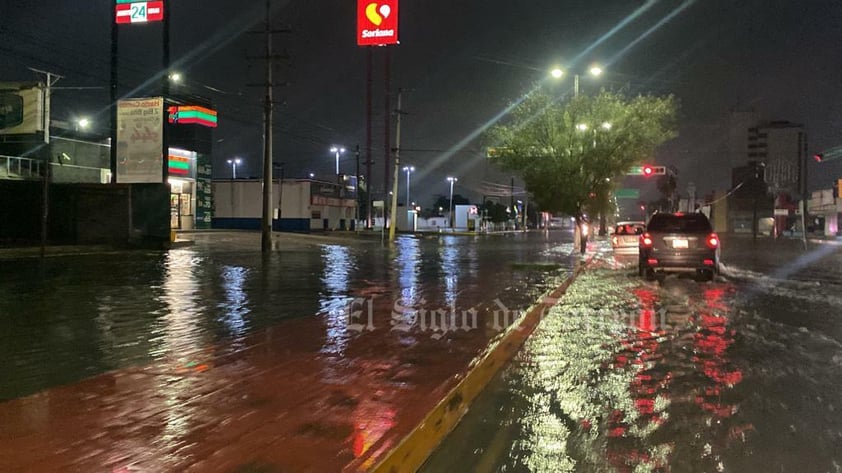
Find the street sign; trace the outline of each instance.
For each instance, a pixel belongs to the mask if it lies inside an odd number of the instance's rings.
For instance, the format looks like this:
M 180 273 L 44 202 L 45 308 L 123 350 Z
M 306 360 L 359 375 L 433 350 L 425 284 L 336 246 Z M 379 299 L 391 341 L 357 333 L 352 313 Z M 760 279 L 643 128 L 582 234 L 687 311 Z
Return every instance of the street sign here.
M 639 199 L 640 193 L 639 189 L 618 189 L 613 193 L 617 199 Z
M 157 22 L 162 21 L 164 17 L 164 1 L 158 1 L 140 2 L 125 0 L 118 0 L 115 9 L 115 22 L 119 24 Z
M 358 0 L 357 45 L 362 46 L 380 46 L 398 44 L 398 0 Z

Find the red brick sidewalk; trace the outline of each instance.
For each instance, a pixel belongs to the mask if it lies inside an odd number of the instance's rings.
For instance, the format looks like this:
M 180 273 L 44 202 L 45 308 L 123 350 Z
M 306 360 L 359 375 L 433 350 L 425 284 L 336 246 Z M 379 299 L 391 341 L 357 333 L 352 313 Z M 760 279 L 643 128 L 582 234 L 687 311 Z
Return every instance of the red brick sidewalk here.
M 173 471 L 220 472 L 323 472 L 360 471 L 369 468 L 413 428 L 455 384 L 459 376 L 497 334 L 480 314 L 478 330 L 453 332 L 438 340 L 429 333 L 406 333 L 389 330 L 391 307 L 375 307 L 377 330 L 361 334 L 338 332 L 332 340 L 326 318 L 293 319 L 229 345 L 204 347 L 170 355 L 170 361 L 109 373 L 71 385 L 54 388 L 26 398 L 0 403 L 0 471 L 5 472 L 154 472 Z

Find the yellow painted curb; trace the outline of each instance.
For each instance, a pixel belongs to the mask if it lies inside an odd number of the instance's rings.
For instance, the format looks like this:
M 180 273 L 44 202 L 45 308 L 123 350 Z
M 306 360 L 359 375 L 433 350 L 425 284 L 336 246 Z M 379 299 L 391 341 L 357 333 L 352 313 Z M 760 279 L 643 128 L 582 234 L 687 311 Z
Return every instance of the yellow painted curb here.
M 518 323 L 512 325 L 506 331 L 478 362 L 472 366 L 464 377 L 432 411 L 394 448 L 384 455 L 383 459 L 369 471 L 373 473 L 412 473 L 417 471 L 441 442 L 457 425 L 475 399 L 484 389 L 497 372 L 513 357 L 538 325 L 547 309 L 555 305 L 571 284 L 587 265 L 586 262 L 576 267 L 571 275 L 556 289 L 545 294 L 539 302 L 531 307 Z

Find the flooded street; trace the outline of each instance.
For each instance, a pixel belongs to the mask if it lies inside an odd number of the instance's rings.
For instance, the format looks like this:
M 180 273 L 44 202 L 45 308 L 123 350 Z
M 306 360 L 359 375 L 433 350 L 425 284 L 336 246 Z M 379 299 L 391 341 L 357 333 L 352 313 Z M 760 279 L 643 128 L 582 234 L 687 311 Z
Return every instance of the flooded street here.
M 277 251 L 264 261 L 259 251 L 259 234 L 197 234 L 195 246 L 158 253 L 126 253 L 103 255 L 3 261 L 0 270 L 0 355 L 4 359 L 0 398 L 0 471 L 233 471 L 245 467 L 276 471 L 335 471 L 366 466 L 414 426 L 459 373 L 503 328 L 488 314 L 505 308 L 515 314 L 571 272 L 571 234 L 562 232 L 476 236 L 400 237 L 394 248 L 381 248 L 379 240 L 284 236 Z
M 580 277 L 559 305 L 550 312 L 510 366 L 502 372 L 421 471 L 534 472 L 842 472 L 842 415 L 842 315 L 842 251 L 833 244 L 813 245 L 808 253 L 791 244 L 756 248 L 748 241 L 735 240 L 725 247 L 723 276 L 710 284 L 670 276 L 661 283 L 641 281 L 634 267 L 619 266 L 607 252 L 596 257 L 594 268 Z

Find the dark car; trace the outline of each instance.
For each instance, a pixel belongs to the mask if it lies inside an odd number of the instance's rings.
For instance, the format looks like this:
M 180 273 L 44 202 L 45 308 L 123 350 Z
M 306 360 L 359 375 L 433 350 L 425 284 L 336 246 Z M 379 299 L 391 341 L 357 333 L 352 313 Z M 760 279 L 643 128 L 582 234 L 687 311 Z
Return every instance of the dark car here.
M 645 233 L 639 237 L 639 274 L 650 280 L 654 279 L 657 273 L 695 273 L 703 280 L 712 280 L 718 271 L 720 250 L 720 241 L 706 216 L 700 213 L 659 213 L 652 216 L 647 225 Z

